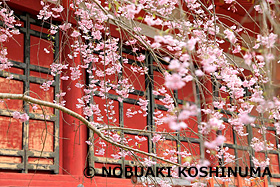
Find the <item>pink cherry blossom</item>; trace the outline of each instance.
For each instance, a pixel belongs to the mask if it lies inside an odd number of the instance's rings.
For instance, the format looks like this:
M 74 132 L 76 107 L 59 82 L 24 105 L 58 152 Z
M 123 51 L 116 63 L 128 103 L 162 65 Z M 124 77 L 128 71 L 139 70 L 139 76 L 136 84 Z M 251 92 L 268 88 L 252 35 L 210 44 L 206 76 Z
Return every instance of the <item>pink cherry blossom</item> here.
M 181 63 L 177 60 L 171 60 L 169 66 L 167 67 L 171 70 L 177 70 L 181 67 Z
M 275 123 L 274 125 L 276 129 L 276 134 L 280 135 L 280 124 L 279 123 Z
M 174 121 L 172 122 L 170 122 L 169 125 L 170 129 L 175 130 L 179 130 L 184 129 L 188 127 L 186 123 L 184 122 L 179 122 L 179 123 Z
M 25 122 L 29 120 L 29 118 L 28 114 L 25 113 L 21 114 L 17 111 L 16 111 L 14 112 L 13 113 L 13 118 L 21 120 L 19 121 L 21 122 Z
M 157 134 L 153 136 L 152 140 L 154 143 L 158 142 L 161 138 L 162 136 L 159 134 Z
M 121 140 L 120 136 L 118 134 L 114 134 L 112 137 L 113 141 L 116 142 L 120 142 Z
M 199 77 L 203 76 L 204 75 L 203 71 L 199 70 L 195 70 L 195 75 Z
M 145 55 L 142 54 L 138 57 L 137 58 L 138 61 L 142 61 L 145 60 Z
M 135 139 L 140 142 L 146 141 L 148 139 L 146 137 L 142 137 L 140 138 L 139 136 L 135 136 Z
M 92 145 L 91 141 L 87 140 L 89 141 L 86 141 L 84 142 L 90 146 Z
M 240 45 L 237 45 L 233 51 L 233 53 L 238 53 L 242 50 L 241 49 Z
M 254 8 L 257 12 L 262 14 L 263 12 L 260 5 L 255 5 Z
M 81 35 L 78 31 L 74 30 L 71 35 L 71 37 L 74 37 L 75 38 Z
M 193 38 L 192 36 L 192 38 L 188 40 L 187 44 L 187 48 L 191 51 L 194 50 L 196 44 L 199 39 L 197 38 Z
M 185 82 L 183 81 L 181 76 L 176 73 L 175 73 L 171 75 L 167 74 L 169 75 L 166 75 L 165 80 L 165 85 L 167 88 L 175 90 L 180 89 L 184 86 L 185 86 Z
M 154 162 L 150 157 L 147 159 L 148 158 L 144 158 L 144 162 L 142 162 L 143 165 L 148 167 L 152 167 L 151 166 L 156 164 L 155 160 Z
M 13 112 L 13 118 L 18 119 L 20 119 L 21 115 L 18 111 L 14 111 L 16 112 Z
M 226 36 L 224 37 L 228 38 L 231 43 L 235 44 L 237 42 L 237 38 L 235 36 L 233 32 L 228 29 L 227 28 L 224 32 L 224 33 Z
M 268 158 L 267 157 L 265 161 L 260 161 L 262 162 L 258 161 L 254 156 L 253 158 L 253 162 L 255 167 L 261 167 L 263 169 L 268 166 L 270 165 L 270 159 Z
M 68 15 L 69 8 L 54 0 L 40 2 L 42 6 L 36 17 L 44 22 L 49 23 L 50 27 L 47 33 L 50 45 L 36 47 L 51 56 L 49 76 L 45 71 L 39 73 L 46 76 L 41 83 L 39 92 L 52 92 L 55 81 L 61 81 L 63 90 L 55 93 L 52 103 L 64 107 L 66 102 L 65 92 L 79 90 L 78 96 L 66 106 L 81 115 L 104 136 L 100 138 L 95 137 L 96 148 L 94 154 L 104 156 L 108 142 L 120 143 L 126 146 L 130 146 L 131 150 L 112 146 L 115 154 L 109 154 L 115 159 L 139 156 L 139 150 L 144 150 L 149 136 L 152 136 L 151 141 L 158 147 L 165 143 L 165 132 L 176 138 L 178 130 L 189 132 L 198 130 L 203 136 L 204 144 L 211 158 L 223 159 L 225 165 L 240 160 L 231 154 L 229 148 L 222 146 L 231 128 L 238 136 L 246 139 L 249 132 L 245 129 L 248 125 L 257 128 L 253 138 L 245 145 L 257 152 L 275 150 L 273 142 L 265 139 L 271 130 L 266 124 L 274 124 L 277 136 L 280 132 L 280 99 L 269 93 L 266 84 L 273 82 L 273 71 L 266 68 L 280 59 L 276 52 L 279 39 L 274 27 L 279 21 L 274 9 L 276 0 L 267 0 L 258 5 L 252 5 L 258 13 L 264 13 L 256 23 L 267 23 L 268 27 L 255 25 L 254 20 L 249 19 L 248 27 L 233 16 L 219 15 L 218 5 L 195 0 L 184 0 L 183 5 L 177 0 L 169 0 L 95 1 L 74 0 L 69 3 L 71 14 Z M 0 27 L 0 69 L 3 75 L 3 81 L 14 83 L 18 78 L 10 69 L 13 64 L 9 47 L 4 46 L 11 41 L 17 43 L 15 35 L 19 33 L 17 19 L 5 3 L 0 2 L 0 18 L 3 23 Z M 184 166 L 189 167 L 193 166 L 198 167 L 211 165 L 208 160 L 197 160 L 188 149 L 181 151 L 175 147 L 166 148 L 161 155 L 158 151 L 148 157 L 138 158 L 143 166 L 152 166 L 160 163 L 152 156 L 159 156 L 177 164 L 179 154 Z M 140 130 L 138 136 L 130 136 L 119 130 L 107 129 L 107 125 L 124 128 L 136 128 Z M 247 13 L 239 7 L 237 0 L 225 0 L 227 10 L 244 12 L 245 18 Z M 29 115 L 16 110 L 13 114 L 14 120 L 22 122 L 29 120 Z M 258 160 L 253 158 L 254 165 L 263 167 L 269 165 L 269 159 Z M 220 130 L 224 135 L 219 135 L 213 140 L 207 140 L 209 134 Z M 152 113 L 148 114 L 148 106 L 156 102 Z M 205 186 L 198 178 L 192 186 Z M 59 31 L 61 41 L 52 43 Z M 134 119 L 143 119 L 143 123 L 131 124 Z M 39 65 L 49 59 L 37 59 Z M 159 183 L 163 186 L 170 186 L 167 181 Z M 149 114 L 154 124 L 146 120 Z M 172 177 L 178 175 L 172 167 Z M 91 146 L 94 143 L 88 140 L 84 142 Z M 259 125 L 254 124 L 256 120 L 264 122 Z M 145 127 L 153 124 L 153 131 Z M 51 115 L 40 115 L 48 120 Z M 224 22 L 225 18 L 230 18 L 230 22 Z M 61 17 L 59 25 L 56 18 Z M 267 119 L 262 121 L 263 113 Z M 31 105 L 33 110 L 39 108 Z M 187 180 L 195 180 L 189 176 Z M 58 55 L 54 58 L 52 52 Z M 226 8 L 222 13 L 227 14 Z M 147 51 L 150 56 L 146 59 Z M 119 115 L 126 115 L 119 119 Z M 56 51 L 58 45 L 60 49 Z M 14 80 L 9 80 L 14 76 Z
M 67 29 L 71 28 L 72 24 L 70 23 L 64 23 L 64 24 L 59 26 L 60 29 L 64 31 L 69 30 Z
M 275 43 L 277 38 L 278 38 L 278 35 L 273 33 L 271 33 L 267 36 L 263 36 L 259 35 L 257 37 L 257 42 L 259 42 L 267 48 L 271 48 L 273 47 Z
M 255 120 L 255 118 L 248 115 L 249 114 L 243 113 L 245 114 L 241 114 L 240 113 L 239 118 L 241 122 L 241 123 L 246 124 L 250 124 L 254 122 Z
M 224 136 L 220 135 L 218 136 L 217 136 L 215 140 L 211 142 L 207 142 L 207 141 L 204 143 L 205 147 L 209 148 L 210 149 L 214 149 L 218 146 L 221 146 L 224 142 L 226 139 Z
M 5 34 L 1 34 L 0 37 L 0 42 L 5 42 L 7 40 L 8 36 Z
M 97 155 L 101 155 L 101 156 L 105 154 L 105 149 L 104 148 L 100 148 L 102 149 L 97 150 L 95 154 Z
M 59 5 L 58 8 L 52 8 L 52 10 L 58 13 L 60 13 L 64 10 L 63 6 Z
M 230 4 L 236 0 L 225 0 L 225 3 Z

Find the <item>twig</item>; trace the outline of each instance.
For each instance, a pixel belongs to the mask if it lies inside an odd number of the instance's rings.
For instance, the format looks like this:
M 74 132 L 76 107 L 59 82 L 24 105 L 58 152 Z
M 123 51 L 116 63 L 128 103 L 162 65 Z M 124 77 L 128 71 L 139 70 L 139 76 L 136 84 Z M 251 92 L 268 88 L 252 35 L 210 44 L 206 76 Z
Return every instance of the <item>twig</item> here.
M 73 117 L 74 117 L 79 120 L 83 123 L 91 130 L 95 133 L 102 139 L 107 142 L 117 147 L 127 150 L 139 153 L 162 161 L 172 165 L 181 166 L 180 164 L 173 162 L 170 161 L 161 157 L 155 156 L 157 155 L 152 154 L 136 149 L 118 143 L 104 136 L 104 134 L 91 123 L 82 116 L 79 114 L 65 107 L 61 106 L 60 105 L 45 101 L 36 99 L 32 97 L 21 94 L 1 93 L 0 94 L 0 99 L 6 99 L 19 100 L 28 101 L 28 102 L 37 104 L 57 109 L 68 114 Z

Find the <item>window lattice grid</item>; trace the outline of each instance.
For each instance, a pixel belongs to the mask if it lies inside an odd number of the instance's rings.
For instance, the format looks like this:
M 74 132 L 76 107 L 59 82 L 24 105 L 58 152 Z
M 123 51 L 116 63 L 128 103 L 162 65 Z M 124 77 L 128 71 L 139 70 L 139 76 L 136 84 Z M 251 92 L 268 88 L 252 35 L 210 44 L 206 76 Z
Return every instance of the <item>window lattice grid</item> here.
M 275 145 L 274 150 L 269 150 L 257 152 L 256 153 L 250 145 L 254 137 L 259 137 L 258 130 L 259 132 L 263 124 L 255 124 L 255 127 L 248 123 L 246 126 L 246 132 L 249 135 L 244 139 L 243 137 L 239 136 L 232 126 L 228 124 L 228 119 L 233 115 L 237 115 L 237 112 L 232 112 L 225 110 L 220 111 L 225 115 L 222 119 L 226 125 L 226 130 L 222 132 L 218 131 L 217 130 L 217 134 L 221 134 L 226 136 L 227 140 L 228 141 L 224 143 L 223 147 L 227 147 L 230 149 L 230 153 L 234 155 L 236 159 L 237 158 L 242 158 L 235 161 L 234 166 L 239 166 L 243 168 L 246 167 L 254 167 L 253 158 L 254 157 L 261 160 L 261 161 L 269 157 L 272 163 L 269 167 L 273 178 L 280 178 L 279 172 L 280 170 L 280 152 L 276 150 L 279 143 L 279 139 L 276 133 L 276 128 L 271 123 L 271 126 L 269 120 L 264 118 L 260 123 L 265 123 L 269 125 L 266 125 L 267 131 L 262 138 L 264 138 Z M 219 89 L 221 88 L 222 84 L 218 81 L 214 81 L 213 88 L 213 92 L 214 100 L 220 97 L 220 93 Z M 251 92 L 245 88 L 245 96 L 251 96 Z M 224 159 L 219 161 L 221 166 L 223 165 Z M 258 117 L 253 114 L 250 114 L 252 117 Z M 233 102 L 231 98 L 229 103 Z M 269 176 L 267 180 L 270 180 Z
M 55 99 L 55 95 L 59 93 L 60 88 L 58 75 L 53 78 L 50 74 L 51 70 L 48 65 L 59 60 L 59 32 L 52 38 L 46 33 L 51 26 L 46 23 L 42 23 L 36 19 L 34 19 L 28 14 L 22 14 L 18 16 L 22 25 L 19 29 L 21 33 L 16 47 L 8 48 L 8 55 L 10 52 L 9 60 L 13 63 L 13 67 L 8 71 L 1 71 L 0 75 L 2 83 L 1 91 L 10 92 L 12 93 L 17 92 L 26 94 L 36 98 L 39 96 L 45 97 L 39 99 L 46 99 L 51 101 Z M 1 124 L 11 118 L 13 111 L 23 108 L 22 112 L 28 113 L 29 121 L 22 123 L 20 129 L 14 129 L 9 132 L 17 132 L 21 138 L 19 147 L 15 149 L 5 146 L 5 144 L 11 144 L 8 139 L 5 142 L 5 137 L 1 137 L 0 159 L 1 157 L 0 169 L 19 170 L 26 173 L 30 170 L 39 170 L 52 171 L 57 174 L 59 170 L 59 111 L 48 108 L 44 108 L 44 113 L 49 117 L 44 117 L 43 112 L 39 105 L 37 110 L 33 110 L 27 102 L 22 102 L 22 104 L 9 108 L 2 106 L 0 110 Z M 55 81 L 51 86 L 50 91 L 46 94 L 40 89 L 40 85 L 49 80 Z M 53 42 L 53 48 L 49 57 L 43 59 L 43 47 L 48 45 Z M 11 137 L 8 130 L 5 135 L 4 129 L 0 134 L 3 136 Z M 44 142 L 38 144 L 37 139 L 45 142 L 47 146 L 43 146 Z M 5 88 L 6 84 L 14 86 L 10 89 Z M 12 75 L 12 80 L 4 79 Z M 19 124 L 12 124 L 8 128 L 14 128 L 11 126 Z M 22 85 L 19 90 L 18 85 Z M 38 134 L 42 134 L 41 138 Z M 46 133 L 43 135 L 43 130 Z
M 152 153 L 156 153 L 160 151 L 161 147 L 156 147 L 156 144 L 152 142 L 152 136 L 156 130 L 153 113 L 158 110 L 166 112 L 168 110 L 159 100 L 165 97 L 162 95 L 153 95 L 153 90 L 155 90 L 156 75 L 162 73 L 159 67 L 157 67 L 151 54 L 145 51 L 145 66 L 148 67 L 148 72 L 143 79 L 139 78 L 146 86 L 140 86 L 131 93 L 132 96 L 123 100 L 123 102 L 118 102 L 118 96 L 108 92 L 107 97 L 117 103 L 112 105 L 118 106 L 118 121 L 121 127 L 138 128 L 136 127 L 132 127 L 125 122 L 127 120 L 125 116 L 125 109 L 127 109 L 127 105 L 139 106 L 139 97 L 144 97 L 149 100 L 148 107 L 147 116 L 145 120 L 145 129 L 148 131 L 139 133 L 131 130 L 121 130 L 121 137 L 126 136 L 133 136 L 137 135 L 147 138 L 147 148 L 147 152 Z M 175 138 L 171 136 L 165 136 L 165 140 L 170 148 L 176 147 L 178 151 L 183 151 L 182 149 L 186 150 L 192 153 L 192 155 L 199 155 L 202 159 L 204 156 L 204 151 L 201 145 L 202 141 L 201 136 L 194 136 L 191 132 L 183 131 L 175 136 Z M 89 146 L 89 165 L 95 168 L 96 174 L 101 174 L 100 166 L 120 166 L 123 170 L 127 166 L 135 166 L 136 162 L 132 159 L 123 159 L 125 158 L 118 159 L 108 158 L 106 152 L 104 157 L 95 154 L 96 149 L 96 145 L 94 146 Z M 141 66 L 141 62 L 131 59 L 137 55 L 130 50 L 122 47 L 120 53 L 125 54 L 129 54 L 131 58 L 128 58 L 128 65 L 132 65 Z M 176 91 L 174 91 L 174 97 L 178 105 L 183 105 L 184 101 L 183 94 Z M 195 88 L 196 95 L 193 95 L 193 99 L 199 99 L 200 95 L 197 86 Z M 201 115 L 199 114 L 194 124 L 197 126 L 201 121 Z M 100 98 L 99 92 L 97 90 L 94 94 L 92 102 L 98 97 Z M 177 158 L 178 163 L 182 163 L 182 159 L 179 154 Z M 95 137 L 93 133 L 89 131 L 89 138 Z M 117 77 L 121 79 L 124 75 L 120 73 Z M 192 104 L 195 104 L 194 101 L 188 101 Z M 134 119 L 134 123 L 138 123 L 138 121 Z M 179 93 L 181 98 L 178 98 Z M 123 54 L 121 59 L 123 61 Z M 91 120 L 95 119 L 93 116 Z M 158 84 L 159 86 L 164 84 Z M 113 149 L 111 146 L 109 149 Z M 91 79 L 88 80 L 90 83 Z M 101 82 L 98 82 L 97 85 Z M 164 65 L 168 65 L 163 63 Z M 143 129 L 141 125 L 141 129 Z

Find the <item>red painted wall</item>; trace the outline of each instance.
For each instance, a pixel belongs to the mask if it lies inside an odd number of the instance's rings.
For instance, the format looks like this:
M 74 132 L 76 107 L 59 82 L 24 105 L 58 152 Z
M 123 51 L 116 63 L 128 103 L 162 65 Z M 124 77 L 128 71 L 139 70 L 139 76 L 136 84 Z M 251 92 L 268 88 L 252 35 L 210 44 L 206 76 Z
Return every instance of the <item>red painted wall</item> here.
M 52 174 L 29 174 L 6 172 L 0 173 L 0 186 L 25 186 L 29 185 L 34 186 L 76 186 L 82 183 L 86 186 L 132 186 L 130 179 L 121 179 L 113 178 L 95 177 L 91 180 L 83 177 L 83 169 L 85 165 L 85 160 L 87 153 L 87 145 L 84 143 L 88 136 L 86 128 L 83 124 L 80 128 L 81 133 L 79 143 L 76 137 L 75 132 L 77 126 L 69 126 L 67 123 L 78 125 L 78 122 L 68 115 L 63 114 L 64 120 L 60 119 L 60 137 L 68 138 L 60 141 L 60 163 L 61 167 L 58 175 Z M 7 148 L 17 150 L 21 150 L 22 138 L 21 133 L 22 129 L 22 125 L 18 122 L 12 119 L 10 124 L 8 117 L 0 117 L 0 148 Z M 32 46 L 31 51 L 32 56 L 31 60 L 31 64 L 48 67 L 52 60 L 51 55 L 47 55 L 43 51 L 43 46 L 39 49 L 35 46 L 39 42 L 37 38 L 31 37 L 31 44 Z M 40 142 L 41 134 L 45 127 L 40 121 L 30 120 L 30 149 L 41 150 L 42 146 Z M 21 62 L 24 62 L 23 34 L 15 37 L 18 43 L 11 40 L 7 45 L 10 59 Z M 11 0 L 9 3 L 13 8 L 36 15 L 41 7 L 38 0 Z M 23 86 L 22 82 L 14 80 L 7 80 L 0 77 L 0 92 L 23 93 Z M 133 119 L 125 117 L 124 122 L 125 127 L 138 128 L 142 128 L 147 125 L 146 118 L 139 116 Z M 72 89 L 64 99 L 68 101 L 66 106 L 71 109 L 75 109 L 75 100 L 80 97 L 82 93 L 77 89 Z M 191 85 L 187 85 L 183 89 L 178 91 L 179 99 L 186 99 L 190 101 L 194 101 L 193 89 Z M 36 91 L 43 100 L 53 101 L 53 89 L 48 92 L 39 92 L 39 85 L 31 84 L 31 90 Z M 275 173 L 280 173 L 278 164 L 278 158 L 274 155 L 270 155 L 272 162 L 272 171 Z M 0 156 L 0 162 L 6 162 L 17 163 L 21 162 L 20 157 L 8 157 Z M 11 109 L 15 110 L 23 106 L 21 101 L 6 101 Z M 48 135 L 45 150 L 49 151 L 53 151 L 53 138 Z M 141 81 L 135 84 L 137 89 L 144 90 L 144 77 L 137 77 Z M 193 143 L 191 149 L 198 158 L 200 153 L 198 144 Z M 50 76 L 42 73 L 31 72 L 31 76 L 37 77 L 50 78 Z M 163 85 L 163 77 L 156 73 L 155 80 L 158 85 Z M 61 89 L 68 92 L 67 87 L 71 81 L 62 81 Z M 22 70 L 13 67 L 10 71 L 19 74 L 23 74 Z M 147 142 L 143 142 L 140 149 L 147 151 L 148 147 Z M 167 149 L 174 144 L 170 141 L 166 141 L 165 147 L 161 149 Z M 186 132 L 189 137 L 198 138 L 193 133 Z M 53 124 L 49 122 L 48 127 L 49 131 L 52 132 Z M 124 108 L 137 107 L 129 104 L 124 104 Z M 189 126 L 194 126 L 197 124 L 193 121 L 188 121 Z M 44 47 L 48 47 L 48 41 L 41 41 Z M 128 77 L 133 81 L 136 76 L 130 75 L 128 70 Z M 112 147 L 107 148 L 108 155 L 112 154 Z M 42 162 L 52 164 L 49 160 L 42 159 Z M 95 98 L 101 105 L 105 104 L 100 99 Z M 52 114 L 54 110 L 48 109 L 47 113 Z M 208 95 L 209 102 L 212 102 L 212 96 Z M 4 104 L 0 102 L 0 108 L 5 108 Z M 167 124 L 163 124 L 161 128 L 168 128 Z M 222 6 L 220 10 L 223 13 L 225 10 Z M 117 109 L 117 101 L 113 104 Z M 214 132 L 210 135 L 214 138 L 215 134 Z M 127 66 L 124 71 L 130 69 Z M 36 112 L 41 113 L 40 108 Z M 211 155 L 205 155 L 210 159 Z M 79 59 L 74 62 L 78 64 Z M 65 52 L 70 49 L 65 48 Z M 156 104 L 161 104 L 159 100 Z M 30 159 L 30 163 L 35 160 Z M 70 59 L 61 59 L 65 61 Z M 212 85 L 206 85 L 210 88 Z M 9 133 L 6 132 L 9 127 Z M 275 138 L 270 141 L 274 142 Z M 133 139 L 134 135 L 130 135 Z M 184 145 L 187 147 L 190 145 Z M 33 29 L 36 30 L 35 26 Z

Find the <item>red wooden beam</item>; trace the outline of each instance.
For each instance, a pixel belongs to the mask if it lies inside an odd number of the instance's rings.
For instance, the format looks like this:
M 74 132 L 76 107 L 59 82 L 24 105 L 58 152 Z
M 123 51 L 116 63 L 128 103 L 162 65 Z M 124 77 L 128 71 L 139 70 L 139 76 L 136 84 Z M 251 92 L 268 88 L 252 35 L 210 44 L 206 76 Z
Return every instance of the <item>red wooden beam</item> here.
M 68 171 L 64 173 L 67 174 L 67 172 L 73 175 L 78 175 L 82 176 L 85 165 L 87 152 L 87 145 L 85 142 L 87 139 L 87 130 L 86 126 L 73 117 L 67 114 L 63 114 L 63 138 L 65 138 L 63 141 L 63 167 Z M 62 81 L 63 87 L 62 85 L 63 91 L 67 93 L 64 98 L 66 102 L 66 107 L 78 113 L 82 114 L 82 109 L 76 109 L 77 99 L 82 97 L 83 93 L 81 89 L 74 86 L 79 80 L 72 81 L 70 78 L 66 81 Z M 66 46 L 62 46 L 64 49 L 62 55 L 62 60 L 65 61 L 73 67 L 77 66 L 81 64 L 81 59 L 79 53 L 75 59 L 71 59 L 66 55 L 71 53 L 71 49 L 70 45 L 74 44 L 74 40 L 68 40 L 62 43 Z M 71 77 L 69 69 L 67 73 L 69 77 Z M 71 87 L 71 90 L 68 89 Z

